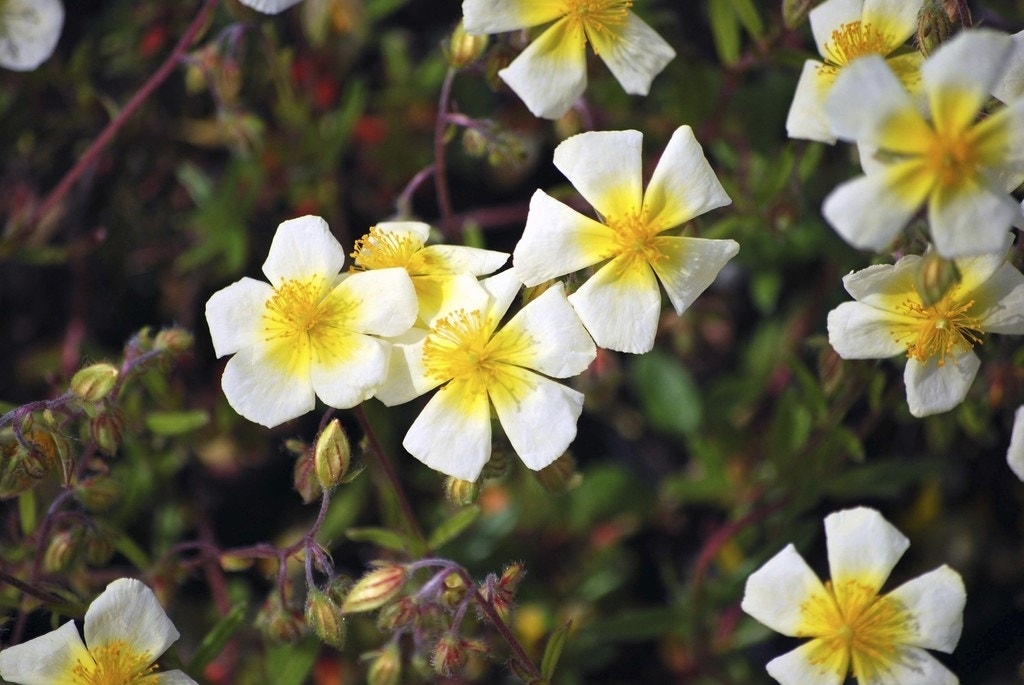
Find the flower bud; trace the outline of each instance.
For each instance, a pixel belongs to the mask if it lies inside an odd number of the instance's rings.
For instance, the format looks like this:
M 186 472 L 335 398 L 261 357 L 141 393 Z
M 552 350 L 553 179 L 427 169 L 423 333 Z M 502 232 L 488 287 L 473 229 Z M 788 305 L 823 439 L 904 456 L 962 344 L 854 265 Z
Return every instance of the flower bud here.
M 525 565 L 521 562 L 515 562 L 506 567 L 498 581 L 498 585 L 503 591 L 511 593 L 517 589 L 519 583 L 526 574 Z
M 480 481 L 502 479 L 510 472 L 513 461 L 511 449 L 505 445 L 496 445 L 493 449 L 490 457 L 483 467 L 480 477 Z
M 323 490 L 330 490 L 340 483 L 348 471 L 351 458 L 351 449 L 349 441 L 339 421 L 336 417 L 329 422 L 317 438 L 314 449 L 314 468 L 316 476 Z
M 123 487 L 118 481 L 109 476 L 103 475 L 96 475 L 84 479 L 75 484 L 74 491 L 76 499 L 88 510 L 95 513 L 108 510 L 120 501 L 123 493 Z
M 84 549 L 86 562 L 93 567 L 101 567 L 106 565 L 114 555 L 114 546 L 110 539 L 100 531 L 92 530 L 86 534 L 84 542 Z
M 451 676 L 462 669 L 465 665 L 470 652 L 485 653 L 489 650 L 484 643 L 474 640 L 465 640 L 453 633 L 446 633 L 440 637 L 432 652 L 431 662 L 436 673 L 443 676 Z
M 377 625 L 382 632 L 393 633 L 413 628 L 419 621 L 421 614 L 421 608 L 419 604 L 414 598 L 406 596 L 384 606 L 378 614 Z
M 322 489 L 314 468 L 314 460 L 312 452 L 306 452 L 296 460 L 293 476 L 294 487 L 301 497 L 304 503 L 308 504 L 320 498 L 322 494 Z
M 469 65 L 482 56 L 488 45 L 489 40 L 487 35 L 471 35 L 467 33 L 461 20 L 452 33 L 447 43 L 443 45 L 443 51 L 450 66 L 455 69 L 461 69 Z
M 376 652 L 367 674 L 367 685 L 396 685 L 400 682 L 402 671 L 402 664 L 401 653 L 397 642 L 391 641 L 383 648 Z
M 915 277 L 915 286 L 924 306 L 933 306 L 941 300 L 952 287 L 959 283 L 961 276 L 958 268 L 955 262 L 942 257 L 936 252 L 932 251 L 925 254 L 921 261 Z
M 353 586 L 342 605 L 341 610 L 343 614 L 354 613 L 374 610 L 382 606 L 396 597 L 403 588 L 408 577 L 407 571 L 404 566 L 389 562 L 378 562 L 378 567 L 365 575 Z
M 97 363 L 86 367 L 75 373 L 70 382 L 70 389 L 78 397 L 89 402 L 98 402 L 108 395 L 115 386 L 119 376 L 119 370 L 114 366 L 108 363 Z
M 477 499 L 479 492 L 479 487 L 477 483 L 473 481 L 467 481 L 452 477 L 446 477 L 444 489 L 446 499 L 453 504 L 463 506 L 471 504 Z
M 471 157 L 481 157 L 487 153 L 489 142 L 484 133 L 474 128 L 467 128 L 463 131 L 461 139 L 463 148 L 467 155 Z
M 159 331 L 155 337 L 154 342 L 154 349 L 167 351 L 177 355 L 187 352 L 192 348 L 194 341 L 192 334 L 184 328 L 173 327 Z
M 553 494 L 559 495 L 567 493 L 579 485 L 583 477 L 575 471 L 575 461 L 570 453 L 566 452 L 546 467 L 535 472 L 536 479 L 544 489 Z
M 44 553 L 42 568 L 48 573 L 59 573 L 64 571 L 70 566 L 78 551 L 80 537 L 76 531 L 62 530 L 53 535 Z
M 121 412 L 115 408 L 111 409 L 90 419 L 89 425 L 91 437 L 100 451 L 109 456 L 113 456 L 120 446 L 123 439 L 124 418 Z
M 446 607 L 453 609 L 459 605 L 465 597 L 468 589 L 464 580 L 460 574 L 453 572 L 444 577 L 443 588 L 440 594 L 440 602 Z
M 294 609 L 283 605 L 279 592 L 274 590 L 270 594 L 258 613 L 255 620 L 255 626 L 267 639 L 275 643 L 282 644 L 294 643 L 306 633 L 306 626 L 302 614 Z
M 946 3 L 942 0 L 927 0 L 921 7 L 918 13 L 917 25 L 915 33 L 915 39 L 919 50 L 926 57 L 951 37 L 956 28 L 954 18 L 957 13 L 955 9 L 951 12 L 947 10 Z
M 346 634 L 346 625 L 341 615 L 338 605 L 328 596 L 319 590 L 313 589 L 308 594 L 305 609 L 305 617 L 307 625 L 321 641 L 339 650 L 343 650 Z

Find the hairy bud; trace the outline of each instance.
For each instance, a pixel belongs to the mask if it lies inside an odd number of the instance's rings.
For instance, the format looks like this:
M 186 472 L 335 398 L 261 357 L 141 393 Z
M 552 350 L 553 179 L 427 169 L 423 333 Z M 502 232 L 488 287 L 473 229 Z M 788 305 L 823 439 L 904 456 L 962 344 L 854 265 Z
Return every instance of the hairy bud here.
M 466 32 L 461 21 L 453 31 L 449 39 L 443 46 L 443 51 L 450 66 L 455 69 L 463 69 L 481 57 L 486 50 L 489 40 L 487 35 L 471 35 Z
M 92 512 L 100 512 L 108 510 L 120 501 L 123 494 L 123 487 L 119 482 L 110 476 L 102 475 L 94 475 L 79 481 L 74 488 L 75 497 L 88 510 Z
M 346 625 L 341 615 L 339 607 L 330 597 L 319 590 L 313 589 L 308 593 L 305 609 L 305 617 L 307 625 L 321 641 L 339 650 L 343 650 L 346 634 Z
M 479 487 L 476 482 L 463 480 L 452 477 L 447 477 L 445 481 L 444 491 L 446 499 L 453 504 L 461 506 L 469 505 L 476 501 L 479 494 Z
M 535 472 L 536 479 L 544 489 L 553 494 L 565 494 L 578 486 L 582 479 L 581 475 L 575 471 L 575 461 L 568 451 L 546 467 Z
M 78 552 L 80 536 L 76 531 L 62 530 L 53 535 L 44 553 L 42 568 L 48 573 L 59 573 L 68 569 Z
M 346 597 L 341 608 L 342 614 L 356 613 L 369 611 L 379 608 L 396 597 L 404 586 L 409 574 L 404 566 L 389 562 L 377 562 L 377 568 L 371 571 L 358 580 Z
M 339 419 L 331 420 L 317 438 L 313 452 L 314 471 L 322 489 L 329 490 L 338 485 L 347 473 L 351 458 L 351 446 Z
M 383 648 L 375 653 L 373 660 L 368 670 L 367 681 L 369 685 L 399 685 L 402 673 L 402 664 L 401 653 L 397 642 L 391 641 Z
M 108 363 L 97 363 L 86 367 L 75 373 L 70 382 L 70 389 L 79 398 L 89 402 L 98 402 L 108 395 L 115 386 L 119 376 L 119 370 L 114 366 Z

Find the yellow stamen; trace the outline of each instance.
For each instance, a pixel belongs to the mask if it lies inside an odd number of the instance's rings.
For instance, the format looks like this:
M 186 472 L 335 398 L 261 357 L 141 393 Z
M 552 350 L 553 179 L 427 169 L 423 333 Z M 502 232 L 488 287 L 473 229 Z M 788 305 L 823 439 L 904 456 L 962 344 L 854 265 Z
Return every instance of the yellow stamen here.
M 396 267 L 409 268 L 413 256 L 424 246 L 409 233 L 399 233 L 391 231 L 382 231 L 374 225 L 365 236 L 356 241 L 353 251 L 350 256 L 354 259 L 353 270 L 364 270 Z
M 583 30 L 589 43 L 594 46 L 594 35 L 603 34 L 608 38 L 613 38 L 617 35 L 619 28 L 626 20 L 629 8 L 633 5 L 632 0 L 563 0 L 562 15 L 568 17 L 574 30 Z
M 122 641 L 114 641 L 101 647 L 90 650 L 91 661 L 83 662 L 80 658 L 72 668 L 72 681 L 78 685 L 130 685 L 141 682 L 144 677 L 155 670 L 156 666 L 152 664 L 148 656 L 135 651 Z
M 662 252 L 660 241 L 658 237 L 659 230 L 648 222 L 645 211 L 638 214 L 629 214 L 618 217 L 605 217 L 605 223 L 615 232 L 614 246 L 605 257 L 626 257 L 621 263 L 623 270 L 627 270 L 640 263 L 653 264 L 665 259 L 666 255 Z
M 907 298 L 896 310 L 915 319 L 914 323 L 901 324 L 893 333 L 896 340 L 907 345 L 907 356 L 925 364 L 932 358 L 937 358 L 937 365 L 943 366 L 948 356 L 956 364 L 955 356 L 983 342 L 981 322 L 968 314 L 975 304 L 974 300 L 960 301 L 958 296 L 959 286 L 954 286 L 933 306 L 923 305 L 919 299 Z
M 844 24 L 832 32 L 831 39 L 823 46 L 822 51 L 826 64 L 836 67 L 844 66 L 858 57 L 871 54 L 887 56 L 890 51 L 891 42 L 887 35 L 869 23 L 863 23 L 859 20 Z
M 423 363 L 427 375 L 437 381 L 458 380 L 469 382 L 472 387 L 480 391 L 499 385 L 509 388 L 514 381 L 508 377 L 508 371 L 534 344 L 528 336 L 491 336 L 494 326 L 480 311 L 457 310 L 436 323 L 425 339 L 423 351 Z
M 330 281 L 321 277 L 313 277 L 304 281 L 288 279 L 275 289 L 275 293 L 267 302 L 263 317 L 264 336 L 268 342 L 290 343 L 295 350 L 310 344 L 314 355 L 321 357 L 338 354 L 340 342 L 350 330 L 346 322 L 350 316 L 353 303 L 331 294 Z
M 928 168 L 939 185 L 946 188 L 968 183 L 978 175 L 980 163 L 971 129 L 965 131 L 949 133 L 937 132 L 925 155 Z

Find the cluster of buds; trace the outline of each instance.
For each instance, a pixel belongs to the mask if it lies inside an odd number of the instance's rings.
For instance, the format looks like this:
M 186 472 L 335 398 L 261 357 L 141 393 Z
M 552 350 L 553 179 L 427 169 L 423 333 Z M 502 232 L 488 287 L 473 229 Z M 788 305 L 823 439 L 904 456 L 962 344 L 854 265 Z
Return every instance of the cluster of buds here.
M 271 642 L 279 644 L 289 644 L 297 641 L 308 631 L 304 613 L 292 606 L 289 597 L 283 597 L 281 591 L 275 587 L 269 595 L 257 614 L 255 621 L 255 627 Z M 286 586 L 285 591 L 286 595 L 290 594 L 290 586 Z
M 351 469 L 352 453 L 351 444 L 339 420 L 335 418 L 330 421 L 319 434 L 312 446 L 298 440 L 289 440 L 285 442 L 286 449 L 297 456 L 293 475 L 295 488 L 306 504 L 319 499 L 324 492 L 329 492 L 341 484 L 348 482 L 358 474 L 360 469 Z

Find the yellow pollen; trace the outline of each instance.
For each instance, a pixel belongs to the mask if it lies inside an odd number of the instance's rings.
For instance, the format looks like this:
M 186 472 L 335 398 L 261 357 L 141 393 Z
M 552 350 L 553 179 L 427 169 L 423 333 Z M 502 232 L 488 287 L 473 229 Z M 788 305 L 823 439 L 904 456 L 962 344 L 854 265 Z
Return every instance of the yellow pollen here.
M 356 241 L 353 251 L 350 256 L 354 259 L 353 270 L 365 270 L 398 267 L 408 268 L 413 256 L 424 246 L 408 233 L 399 233 L 388 231 L 383 231 L 374 225 L 365 236 Z
M 946 134 L 937 131 L 925 155 L 928 167 L 939 185 L 946 188 L 970 182 L 978 174 L 980 163 L 971 131 L 969 130 L 960 133 Z
M 638 214 L 631 214 L 620 217 L 606 217 L 605 222 L 615 233 L 614 246 L 606 257 L 625 257 L 622 263 L 623 269 L 628 269 L 639 263 L 653 264 L 664 259 L 666 255 L 662 252 L 658 235 L 659 231 L 648 223 L 646 214 L 642 212 Z
M 155 670 L 156 666 L 150 663 L 150 658 L 133 650 L 123 641 L 114 641 L 101 647 L 90 650 L 91 661 L 84 663 L 79 659 L 72 668 L 72 681 L 78 685 L 130 685 L 141 682 L 144 677 Z
M 348 330 L 347 321 L 351 304 L 331 295 L 330 283 L 322 277 L 313 277 L 306 280 L 287 280 L 275 289 L 275 293 L 267 302 L 263 317 L 263 328 L 266 341 L 283 342 L 287 340 L 293 341 L 295 345 L 311 344 L 316 351 L 325 351 L 336 343 L 340 333 Z
M 568 17 L 573 29 L 577 30 L 582 29 L 591 45 L 594 46 L 594 36 L 601 33 L 605 34 L 609 38 L 615 38 L 619 26 L 625 22 L 628 14 L 628 10 L 633 4 L 632 0 L 563 0 L 562 15 Z
M 884 57 L 888 55 L 890 42 L 885 34 L 868 23 L 863 23 L 859 20 L 844 24 L 832 32 L 831 38 L 823 47 L 822 51 L 826 64 L 835 67 L 844 66 L 858 57 L 871 54 L 878 54 Z
M 975 300 L 960 301 L 958 297 L 959 286 L 953 286 L 941 300 L 932 306 L 926 306 L 916 299 L 907 298 L 896 310 L 915 319 L 914 323 L 902 324 L 892 333 L 897 341 L 906 344 L 908 357 L 924 363 L 933 358 L 937 358 L 937 365 L 943 366 L 948 356 L 956 364 L 955 356 L 972 348 L 977 344 L 983 344 L 981 322 L 969 314 Z
M 488 344 L 490 340 L 490 331 L 483 313 L 479 311 L 467 312 L 463 310 L 457 310 L 436 323 L 426 338 L 423 350 L 423 360 L 426 373 L 436 380 L 463 379 L 478 377 L 484 379 L 494 374 L 493 360 L 488 353 Z

